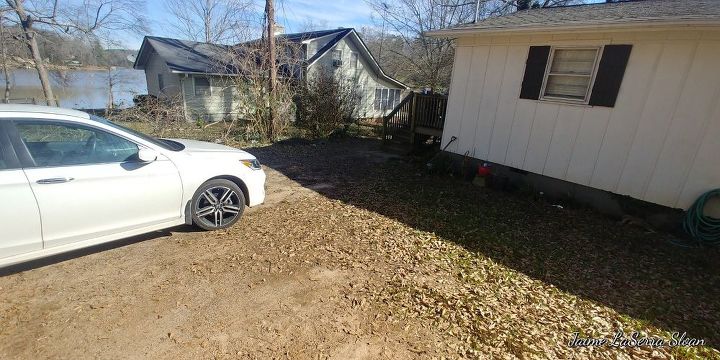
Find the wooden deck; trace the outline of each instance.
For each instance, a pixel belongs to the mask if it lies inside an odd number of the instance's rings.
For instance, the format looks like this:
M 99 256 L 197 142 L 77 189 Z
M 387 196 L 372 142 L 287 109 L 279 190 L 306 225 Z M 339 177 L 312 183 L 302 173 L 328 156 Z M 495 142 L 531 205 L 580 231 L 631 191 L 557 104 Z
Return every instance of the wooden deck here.
M 410 148 L 420 139 L 430 137 L 441 138 L 445 119 L 445 114 L 447 106 L 447 96 L 435 94 L 423 94 L 411 92 L 396 107 L 393 111 L 384 118 L 383 127 L 383 139 L 385 144 L 390 147 Z

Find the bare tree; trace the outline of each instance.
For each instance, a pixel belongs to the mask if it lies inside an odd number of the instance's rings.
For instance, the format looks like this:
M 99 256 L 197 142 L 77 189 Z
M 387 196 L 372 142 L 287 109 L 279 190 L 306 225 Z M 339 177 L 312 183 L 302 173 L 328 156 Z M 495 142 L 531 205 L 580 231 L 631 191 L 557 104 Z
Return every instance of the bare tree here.
M 277 65 L 276 52 L 275 29 L 274 0 L 266 0 L 265 12 L 267 25 L 266 30 L 267 53 L 268 73 L 269 73 L 268 80 L 269 104 L 269 120 L 271 124 L 275 122 L 275 115 L 274 111 L 276 98 L 277 76 Z M 272 132 L 275 126 L 269 126 L 270 131 L 269 136 L 272 140 L 275 136 Z
M 402 50 L 405 47 L 403 38 L 392 33 L 386 33 L 383 28 L 375 27 L 364 27 L 359 30 L 364 41 L 375 58 L 381 65 L 385 73 L 395 78 L 406 80 L 413 78 L 414 70 L 407 65 L 407 61 Z
M 336 73 L 332 69 L 322 68 L 316 71 L 315 76 L 305 79 L 303 84 L 299 88 L 299 118 L 297 122 L 299 126 L 306 129 L 315 137 L 325 137 L 338 130 L 343 124 L 346 128 L 357 119 L 360 99 L 360 95 L 355 80 Z
M 85 0 L 77 5 L 64 1 L 60 6 L 58 0 L 40 0 L 36 1 L 16 0 L 6 0 L 8 8 L 17 15 L 15 21 L 22 29 L 25 41 L 35 65 L 47 103 L 50 107 L 57 105 L 52 89 L 47 69 L 41 56 L 37 38 L 38 34 L 37 28 L 41 28 L 55 31 L 84 36 L 99 37 L 109 39 L 114 37 L 116 31 L 135 31 L 139 33 L 145 31 L 144 2 L 140 0 Z
M 390 30 L 394 34 L 402 39 L 403 46 L 385 49 L 404 59 L 406 68 L 410 70 L 408 77 L 404 80 L 417 87 L 423 87 L 428 86 L 434 88 L 446 87 L 449 82 L 450 73 L 454 49 L 450 39 L 432 38 L 423 35 L 427 31 L 445 28 L 471 21 L 474 17 L 474 8 L 470 6 L 463 6 L 468 0 L 396 0 L 391 2 L 384 0 L 366 0 L 369 5 Z
M 196 0 L 192 1 L 182 0 L 164 0 L 165 7 L 172 16 L 172 20 L 167 24 L 175 31 L 190 40 L 212 43 L 229 43 L 247 39 L 252 34 L 248 31 L 254 15 L 254 4 L 252 0 Z
M 2 58 L 2 67 L 4 79 L 5 86 L 4 93 L 4 102 L 7 103 L 9 102 L 10 94 L 10 81 L 8 67 L 8 63 L 6 45 L 5 18 L 5 11 L 0 11 L 0 50 Z
M 400 79 L 416 87 L 448 88 L 454 52 L 453 40 L 446 38 L 431 38 L 424 36 L 424 32 L 450 27 L 516 11 L 521 8 L 554 6 L 582 2 L 582 0 L 540 0 L 532 2 L 532 0 L 365 0 L 382 22 L 383 29 L 388 28 L 391 37 L 402 39 L 402 46 L 382 46 L 385 37 L 383 31 L 380 39 L 383 52 L 389 51 L 394 54 L 393 58 L 402 60 L 403 64 L 398 67 L 407 71 L 399 75 Z
M 540 8 L 561 6 L 591 2 L 593 0 L 473 0 L 479 10 L 476 21 L 485 18 L 509 13 L 521 10 L 526 10 L 532 8 Z
M 220 93 L 228 95 L 224 101 L 231 107 L 230 113 L 234 114 L 226 136 L 235 128 L 237 121 L 242 120 L 247 138 L 257 138 L 263 141 L 277 141 L 292 122 L 296 114 L 295 98 L 301 76 L 302 68 L 301 46 L 278 38 L 276 42 L 276 66 L 272 67 L 269 59 L 268 42 L 263 39 L 227 47 L 226 52 L 218 57 L 221 68 L 234 69 L 234 71 L 216 82 L 223 89 Z M 269 87 L 272 70 L 276 72 L 273 92 Z
M 300 24 L 298 28 L 298 32 L 308 32 L 312 31 L 325 30 L 329 28 L 329 24 L 328 21 L 323 19 L 319 20 L 308 17 L 307 16 Z

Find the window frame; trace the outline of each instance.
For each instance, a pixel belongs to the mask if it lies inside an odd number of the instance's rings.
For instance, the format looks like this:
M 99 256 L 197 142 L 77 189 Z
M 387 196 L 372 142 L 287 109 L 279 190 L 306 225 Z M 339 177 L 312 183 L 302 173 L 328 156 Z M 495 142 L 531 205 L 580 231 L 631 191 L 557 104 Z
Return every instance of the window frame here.
M 354 70 L 358 70 L 359 66 L 359 53 L 355 52 L 351 52 L 350 58 L 351 66 Z
M 382 88 L 376 86 L 375 91 L 375 96 L 373 100 L 373 109 L 376 111 L 381 111 L 382 109 Z
M 390 109 L 392 109 L 390 107 L 391 93 L 394 97 L 394 92 L 392 89 L 388 88 L 384 88 L 383 91 L 382 104 L 384 112 Z
M 331 57 L 333 61 L 340 60 L 338 61 L 342 61 L 343 53 L 344 52 L 340 49 L 333 49 L 331 53 Z M 336 54 L 340 55 L 336 58 Z
M 0 172 L 5 171 L 18 170 L 23 168 L 18 157 L 15 150 L 11 140 L 8 128 L 9 122 L 0 119 L 0 152 L 5 163 L 5 168 L 0 167 Z
M 16 125 L 26 123 L 56 125 L 66 125 L 77 126 L 92 131 L 97 131 L 106 133 L 120 138 L 134 144 L 138 148 L 138 152 L 142 149 L 147 149 L 148 147 L 118 133 L 99 127 L 84 123 L 66 120 L 58 119 L 30 118 L 15 118 L 10 121 L 12 130 L 10 136 L 11 143 L 15 140 L 20 143 L 24 142 Z M 43 166 L 37 165 L 34 158 L 27 147 L 23 144 L 13 143 L 13 147 L 19 159 L 22 168 L 35 169 L 61 168 L 83 166 L 89 166 L 115 164 L 140 163 L 139 159 L 133 160 L 88 163 L 48 166 Z
M 162 73 L 158 73 L 157 75 L 158 85 L 159 92 L 164 93 L 165 86 L 164 82 L 164 78 Z
M 212 81 L 210 76 L 194 76 L 192 77 L 193 81 L 193 92 L 194 96 L 211 96 L 213 95 L 212 86 Z M 198 94 L 196 80 L 199 78 L 203 78 L 207 79 L 208 83 L 208 89 L 207 93 L 202 94 Z
M 379 87 L 375 87 L 375 97 L 373 106 L 374 110 L 378 111 L 382 111 L 393 110 L 402 100 L 402 90 L 395 88 Z M 393 103 L 390 102 L 391 93 L 393 97 Z M 380 92 L 380 96 L 378 98 L 378 92 Z
M 600 45 L 588 45 L 566 46 L 550 46 L 550 52 L 543 77 L 543 81 L 540 92 L 539 100 L 541 101 L 566 103 L 569 104 L 588 105 L 592 95 L 592 91 L 598 71 L 600 62 L 603 54 L 604 46 Z M 556 50 L 595 50 L 596 52 L 592 69 L 589 76 L 590 80 L 583 99 L 574 99 L 566 97 L 546 95 L 546 87 L 550 76 L 581 76 L 586 77 L 589 75 L 572 75 L 560 73 L 551 74 L 551 70 L 555 56 Z

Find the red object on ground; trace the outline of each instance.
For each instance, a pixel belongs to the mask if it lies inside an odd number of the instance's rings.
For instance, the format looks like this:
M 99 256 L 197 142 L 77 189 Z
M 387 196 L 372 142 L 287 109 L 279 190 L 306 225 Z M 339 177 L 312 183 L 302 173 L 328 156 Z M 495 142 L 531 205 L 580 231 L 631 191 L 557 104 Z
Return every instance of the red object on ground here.
M 491 175 L 492 174 L 490 165 L 487 163 L 482 163 L 478 168 L 478 176 L 483 177 L 487 177 Z

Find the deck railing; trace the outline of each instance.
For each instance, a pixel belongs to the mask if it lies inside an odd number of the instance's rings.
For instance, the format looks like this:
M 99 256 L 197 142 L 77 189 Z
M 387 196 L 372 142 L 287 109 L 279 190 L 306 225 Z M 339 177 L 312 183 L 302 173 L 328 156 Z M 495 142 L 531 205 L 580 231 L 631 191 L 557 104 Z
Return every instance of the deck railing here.
M 433 94 L 423 94 L 411 92 L 385 117 L 383 122 L 384 140 L 394 140 L 399 132 L 409 132 L 410 136 L 408 140 L 412 141 L 414 133 L 435 134 L 439 134 L 443 129 L 447 104 L 447 97 L 443 95 Z

